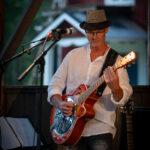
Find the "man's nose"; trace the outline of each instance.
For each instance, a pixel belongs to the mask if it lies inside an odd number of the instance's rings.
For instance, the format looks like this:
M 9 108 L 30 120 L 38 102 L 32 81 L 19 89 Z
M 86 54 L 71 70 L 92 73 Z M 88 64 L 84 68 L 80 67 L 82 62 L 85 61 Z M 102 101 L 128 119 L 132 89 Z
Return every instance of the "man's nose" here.
M 94 32 L 92 34 L 92 38 L 95 39 L 97 34 Z

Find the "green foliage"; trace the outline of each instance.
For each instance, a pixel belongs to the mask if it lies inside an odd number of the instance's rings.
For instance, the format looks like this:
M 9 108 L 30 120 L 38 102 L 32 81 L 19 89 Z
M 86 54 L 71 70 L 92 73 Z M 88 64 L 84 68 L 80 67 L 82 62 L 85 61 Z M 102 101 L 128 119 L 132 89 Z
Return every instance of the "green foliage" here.
M 33 61 L 36 57 L 37 53 L 37 50 L 34 50 L 30 55 L 26 54 L 25 54 L 18 58 L 10 62 L 5 73 L 5 85 L 27 85 L 29 84 L 29 80 L 31 80 L 31 75 L 34 69 L 36 69 L 36 67 L 31 70 L 24 79 L 20 82 L 17 80 L 21 73 L 25 71 Z M 28 6 L 31 1 L 29 0 L 5 0 L 5 43 L 6 44 L 11 35 L 14 31 L 16 27 L 18 22 L 22 16 L 25 10 Z M 32 41 L 32 40 L 38 33 L 34 29 L 35 25 L 40 25 L 48 18 L 42 16 L 42 11 L 46 9 L 50 8 L 52 0 L 44 0 L 33 21 L 23 39 L 15 55 L 22 51 L 23 50 L 21 46 L 22 45 L 27 42 Z M 34 83 L 36 83 L 36 80 L 32 79 L 34 80 Z
M 5 44 L 11 34 L 15 28 L 17 24 L 17 23 L 19 20 L 29 1 L 29 0 L 5 0 L 5 10 L 4 8 L 5 14 Z

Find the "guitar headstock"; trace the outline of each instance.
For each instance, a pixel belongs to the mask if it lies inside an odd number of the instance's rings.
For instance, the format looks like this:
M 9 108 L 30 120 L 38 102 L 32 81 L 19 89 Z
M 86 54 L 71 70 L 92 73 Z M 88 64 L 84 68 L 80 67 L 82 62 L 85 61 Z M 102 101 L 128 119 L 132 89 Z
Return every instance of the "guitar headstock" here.
M 129 53 L 121 59 L 115 64 L 115 69 L 121 68 L 127 65 L 131 62 L 133 62 L 136 58 L 136 53 L 133 51 L 132 51 Z

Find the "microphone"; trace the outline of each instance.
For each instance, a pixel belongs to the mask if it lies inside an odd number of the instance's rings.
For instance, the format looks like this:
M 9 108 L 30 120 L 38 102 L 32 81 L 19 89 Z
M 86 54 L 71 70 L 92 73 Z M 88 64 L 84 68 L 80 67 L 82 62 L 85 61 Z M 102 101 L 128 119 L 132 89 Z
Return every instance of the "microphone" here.
M 72 35 L 76 33 L 76 32 L 75 28 L 71 27 L 70 28 L 62 29 L 59 28 L 55 29 L 52 30 L 50 34 L 49 32 L 46 37 L 41 38 L 39 41 L 43 41 L 44 40 L 48 37 L 47 41 L 48 41 L 52 38 L 54 37 L 54 38 L 59 35 L 60 36 L 65 34 L 68 35 Z
M 59 28 L 57 29 L 52 30 L 52 34 L 54 32 L 55 33 L 56 32 L 60 35 L 65 35 L 63 34 L 71 35 L 76 33 L 76 32 L 75 28 L 71 27 L 70 28 L 62 29 Z

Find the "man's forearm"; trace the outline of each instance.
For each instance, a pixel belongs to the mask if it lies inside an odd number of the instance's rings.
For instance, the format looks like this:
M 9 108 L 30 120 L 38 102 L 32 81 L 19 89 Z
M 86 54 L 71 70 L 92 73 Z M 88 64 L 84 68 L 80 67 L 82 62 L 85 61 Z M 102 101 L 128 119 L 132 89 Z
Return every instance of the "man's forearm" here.
M 51 101 L 53 105 L 57 108 L 61 107 L 60 106 L 60 104 L 59 104 L 62 100 L 62 99 L 61 95 L 57 94 L 55 96 L 54 94 L 51 98 Z
M 119 88 L 114 91 L 112 91 L 113 97 L 116 102 L 118 102 L 122 99 L 123 95 L 123 91 L 122 88 Z

